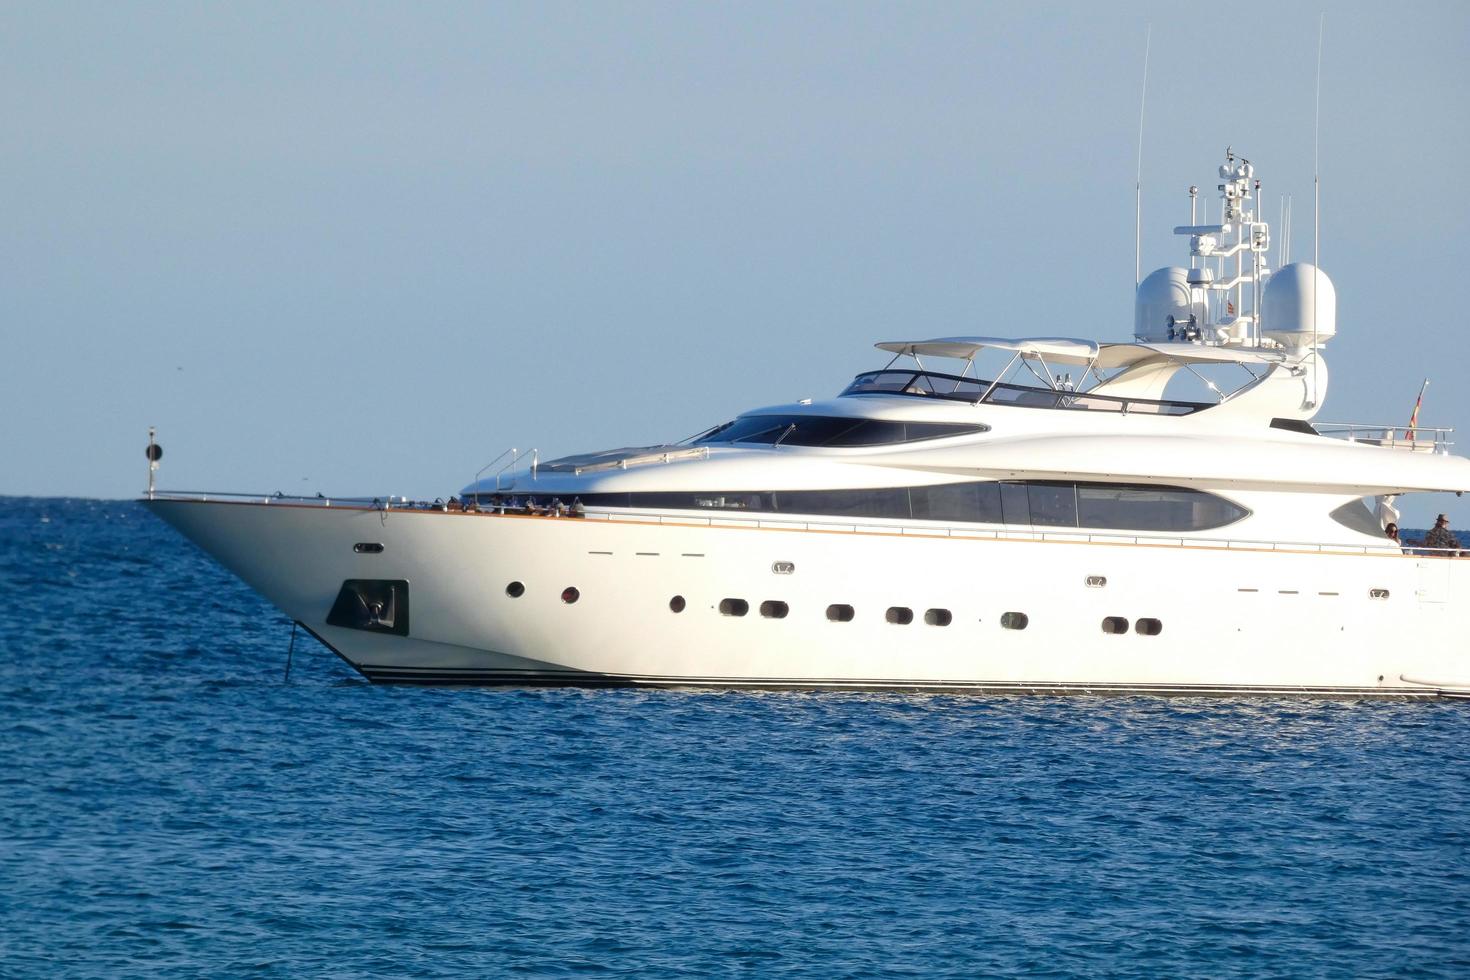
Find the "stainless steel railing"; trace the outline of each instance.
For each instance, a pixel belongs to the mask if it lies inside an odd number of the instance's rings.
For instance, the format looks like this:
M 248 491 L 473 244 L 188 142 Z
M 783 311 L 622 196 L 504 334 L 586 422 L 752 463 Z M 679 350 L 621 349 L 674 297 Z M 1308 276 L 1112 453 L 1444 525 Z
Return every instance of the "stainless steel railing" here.
M 1455 430 L 1451 427 L 1435 427 L 1333 422 L 1312 422 L 1312 426 L 1319 434 L 1348 441 L 1415 451 L 1447 454 L 1454 443 L 1449 438 Z

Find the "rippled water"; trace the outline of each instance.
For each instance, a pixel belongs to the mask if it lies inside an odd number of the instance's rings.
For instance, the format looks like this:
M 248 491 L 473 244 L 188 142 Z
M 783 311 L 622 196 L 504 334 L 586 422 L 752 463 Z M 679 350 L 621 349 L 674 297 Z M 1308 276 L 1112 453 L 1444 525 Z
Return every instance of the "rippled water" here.
M 1470 965 L 1470 704 L 933 697 L 371 687 L 310 638 L 299 640 L 290 682 L 282 682 L 290 624 L 168 528 L 131 503 L 0 498 L 0 815 L 0 975 L 270 974 L 960 976 L 997 974 L 1466 976 Z

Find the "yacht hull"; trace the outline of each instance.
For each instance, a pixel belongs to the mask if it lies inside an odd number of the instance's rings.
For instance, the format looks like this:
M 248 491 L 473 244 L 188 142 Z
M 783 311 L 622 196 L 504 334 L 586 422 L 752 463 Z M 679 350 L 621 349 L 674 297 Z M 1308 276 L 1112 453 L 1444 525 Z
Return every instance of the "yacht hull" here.
M 1147 693 L 1195 695 L 1470 696 L 1470 561 L 1439 557 L 1189 543 L 1179 540 L 930 527 L 598 515 L 585 519 L 159 498 L 144 503 L 373 681 L 413 683 L 954 691 L 1009 693 Z M 347 583 L 392 581 L 406 589 L 407 635 L 328 623 Z M 832 606 L 852 607 L 849 622 L 828 617 Z

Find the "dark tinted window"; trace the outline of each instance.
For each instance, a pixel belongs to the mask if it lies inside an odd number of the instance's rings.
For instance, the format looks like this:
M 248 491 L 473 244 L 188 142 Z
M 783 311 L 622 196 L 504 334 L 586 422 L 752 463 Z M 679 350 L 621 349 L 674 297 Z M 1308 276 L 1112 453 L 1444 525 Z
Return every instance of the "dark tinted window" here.
M 818 514 L 832 516 L 875 517 L 906 519 L 911 517 L 908 488 L 875 488 L 867 489 L 820 491 L 785 491 L 775 494 L 778 512 Z
M 996 523 L 1002 523 L 1001 485 L 996 483 L 964 483 L 910 488 L 912 515 L 915 519 Z
M 1073 484 L 1033 483 L 1026 486 L 1032 524 L 1038 525 L 1072 527 L 1078 526 L 1078 519 L 1076 489 Z
M 1005 524 L 1024 525 L 1031 523 L 1027 489 L 1026 484 L 1016 483 L 1002 483 L 1000 487 L 1003 520 Z
M 1181 488 L 1046 481 L 1025 481 L 960 483 L 940 486 L 796 491 L 743 491 L 647 492 L 581 495 L 585 505 L 688 510 L 713 510 L 851 518 L 915 519 L 953 522 L 1156 531 L 1198 531 L 1221 527 L 1245 517 L 1249 511 L 1223 498 L 1201 491 Z
M 1224 526 L 1245 516 L 1245 510 L 1225 499 L 1203 492 L 1179 488 L 1115 485 L 1077 484 L 1078 523 L 1084 527 L 1166 531 L 1179 530 L 1200 530 Z
M 981 424 L 914 422 L 836 417 L 763 415 L 742 417 L 699 440 L 701 444 L 736 443 L 749 445 L 775 444 L 799 446 L 848 448 L 892 444 L 984 432 L 989 428 Z

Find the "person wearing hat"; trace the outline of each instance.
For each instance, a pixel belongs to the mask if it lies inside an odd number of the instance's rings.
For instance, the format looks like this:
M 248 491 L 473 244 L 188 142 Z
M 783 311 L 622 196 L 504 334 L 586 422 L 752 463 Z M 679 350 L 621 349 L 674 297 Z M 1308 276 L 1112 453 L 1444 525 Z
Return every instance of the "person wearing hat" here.
M 1424 548 L 1455 553 L 1460 546 L 1458 540 L 1449 528 L 1449 521 L 1446 514 L 1439 514 L 1434 526 L 1427 534 L 1424 541 Z

